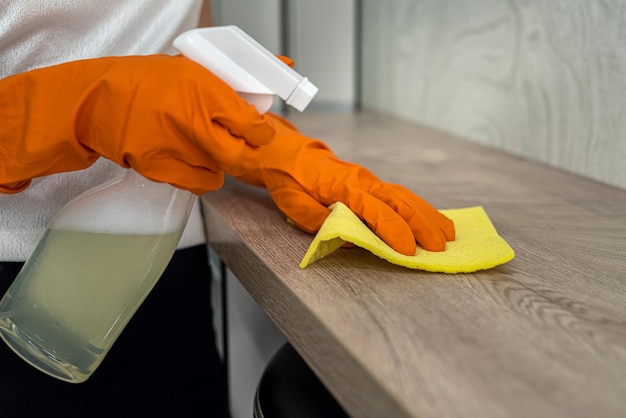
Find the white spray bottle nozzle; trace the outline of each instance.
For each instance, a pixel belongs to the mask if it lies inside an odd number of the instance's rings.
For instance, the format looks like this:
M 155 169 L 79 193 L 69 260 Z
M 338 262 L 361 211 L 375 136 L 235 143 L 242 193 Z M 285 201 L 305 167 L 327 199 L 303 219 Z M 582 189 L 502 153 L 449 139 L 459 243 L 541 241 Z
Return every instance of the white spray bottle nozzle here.
M 277 95 L 299 111 L 303 111 L 311 101 L 318 90 L 307 78 L 300 75 L 239 28 L 235 26 L 220 26 L 207 28 L 194 29 L 182 34 L 175 39 L 173 45 L 181 54 L 205 67 L 232 87 L 235 91 L 248 94 Z

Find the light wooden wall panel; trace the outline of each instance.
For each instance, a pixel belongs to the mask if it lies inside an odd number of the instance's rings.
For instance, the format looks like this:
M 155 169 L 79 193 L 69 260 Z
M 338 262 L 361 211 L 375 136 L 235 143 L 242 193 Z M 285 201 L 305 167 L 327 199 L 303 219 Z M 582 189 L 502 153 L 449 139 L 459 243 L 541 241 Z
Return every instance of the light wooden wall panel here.
M 626 0 L 391 0 L 363 0 L 363 105 L 543 162 L 626 189 Z

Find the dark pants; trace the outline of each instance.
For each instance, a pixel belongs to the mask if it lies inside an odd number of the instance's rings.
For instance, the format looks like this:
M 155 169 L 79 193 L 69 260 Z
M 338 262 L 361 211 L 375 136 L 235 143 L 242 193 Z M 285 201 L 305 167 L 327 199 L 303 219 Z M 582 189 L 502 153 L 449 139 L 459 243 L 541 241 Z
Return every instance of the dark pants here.
M 71 418 L 170 416 L 175 417 L 229 417 L 225 372 L 216 349 L 210 301 L 211 279 L 205 246 L 198 246 L 177 251 L 164 274 L 127 326 L 95 373 L 85 383 L 73 384 L 54 379 L 28 365 L 0 341 L 0 418 L 58 417 Z M 4 294 L 21 267 L 22 263 L 0 263 L 0 296 Z

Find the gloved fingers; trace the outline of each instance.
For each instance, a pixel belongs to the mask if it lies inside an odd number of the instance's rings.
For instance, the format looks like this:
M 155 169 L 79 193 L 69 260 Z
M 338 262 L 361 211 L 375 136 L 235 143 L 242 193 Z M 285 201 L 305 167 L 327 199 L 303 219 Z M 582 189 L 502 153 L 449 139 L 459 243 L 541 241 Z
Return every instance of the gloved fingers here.
M 259 114 L 255 107 L 244 100 L 231 88 L 226 85 L 216 91 L 214 84 L 218 82 L 224 84 L 221 80 L 214 76 L 209 85 L 205 87 L 213 92 L 218 91 L 219 97 L 211 97 L 210 99 L 218 102 L 212 106 L 209 115 L 212 120 L 220 124 L 230 132 L 234 136 L 242 138 L 251 145 L 256 146 L 266 145 L 273 139 L 275 132 L 272 123 L 266 115 Z
M 435 251 L 443 251 L 445 248 L 445 240 L 442 244 L 438 239 L 433 241 L 428 239 L 429 236 L 435 237 L 433 229 L 438 228 L 443 234 L 446 241 L 453 241 L 455 238 L 455 232 L 454 223 L 425 200 L 408 189 L 400 185 L 385 183 L 381 182 L 373 185 L 370 190 L 371 194 L 384 202 L 395 210 L 409 225 L 413 231 L 417 240 L 425 249 Z
M 206 128 L 208 134 L 208 140 L 199 140 L 203 149 L 215 162 L 218 167 L 230 175 L 235 176 L 241 176 L 253 170 L 256 166 L 260 151 L 260 148 L 251 146 L 244 139 L 237 137 L 233 137 L 231 133 L 225 128 L 218 124 Z
M 232 107 L 215 112 L 211 115 L 212 119 L 220 124 L 230 132 L 233 136 L 242 138 L 249 144 L 253 146 L 261 146 L 269 144 L 274 137 L 275 131 L 271 121 L 264 115 L 259 115 L 254 106 L 248 104 L 244 102 L 239 108 Z
M 167 183 L 179 188 L 190 191 L 198 195 L 221 188 L 224 182 L 224 172 L 213 162 L 208 158 L 202 161 L 201 165 L 191 164 L 186 160 L 173 155 L 161 155 L 153 156 L 150 160 L 142 159 L 128 159 L 129 166 L 147 178 L 153 181 Z
M 7 189 L 19 191 L 27 184 L 12 184 L 43 175 L 85 168 L 102 155 L 123 166 L 131 166 L 149 178 L 170 183 L 197 193 L 216 189 L 222 184 L 223 172 L 216 160 L 233 167 L 238 159 L 250 161 L 259 146 L 269 143 L 274 137 L 274 128 L 268 117 L 260 114 L 223 81 L 200 65 L 180 56 L 152 55 L 146 56 L 111 57 L 78 61 L 27 72 L 0 80 L 0 112 L 9 125 L 4 136 L 0 133 L 3 148 L 9 147 L 12 173 L 5 175 L 0 171 L 0 181 Z M 216 125 L 230 135 L 220 135 L 220 142 L 211 152 L 212 133 Z M 232 150 L 234 154 L 224 157 L 220 155 Z M 13 153 L 24 148 L 30 152 Z
M 418 237 L 415 237 L 411 228 L 404 219 L 389 206 L 377 198 L 362 190 L 350 192 L 343 202 L 347 206 L 369 226 L 371 230 L 396 251 L 402 254 L 411 256 L 415 255 L 416 249 L 416 238 L 421 238 L 420 244 L 424 247 L 423 241 L 426 241 L 426 245 L 433 249 L 432 240 L 436 241 L 438 245 L 436 248 L 440 248 L 442 240 L 445 249 L 445 240 L 440 231 L 429 228 L 429 232 L 436 236 L 432 237 L 427 234 L 422 234 Z
M 313 234 L 317 232 L 321 227 L 323 223 L 330 213 L 330 209 L 320 203 L 315 199 L 301 189 L 291 188 L 284 187 L 270 190 L 271 195 L 278 208 L 295 224 L 304 231 Z
M 273 139 L 274 129 L 267 116 L 259 114 L 255 108 L 244 100 L 227 84 L 211 72 L 200 65 L 182 56 L 173 57 L 171 58 L 179 61 L 181 67 L 175 79 L 178 86 L 174 86 L 174 90 L 179 97 L 176 101 L 180 102 L 180 98 L 186 99 L 181 105 L 186 107 L 186 112 L 192 115 L 192 125 L 199 127 L 216 122 L 220 124 L 230 132 L 233 136 L 241 138 L 253 146 L 265 145 Z M 194 131 L 194 136 L 203 137 L 203 130 Z M 202 119 L 204 123 L 199 123 L 198 119 Z

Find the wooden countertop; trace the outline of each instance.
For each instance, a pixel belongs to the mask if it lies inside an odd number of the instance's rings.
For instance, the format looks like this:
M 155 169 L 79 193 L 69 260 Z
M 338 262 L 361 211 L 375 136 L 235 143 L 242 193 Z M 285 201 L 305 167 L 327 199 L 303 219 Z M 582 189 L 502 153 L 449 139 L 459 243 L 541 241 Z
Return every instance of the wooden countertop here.
M 286 223 L 266 191 L 229 180 L 223 189 L 202 197 L 210 243 L 262 308 L 269 315 L 353 417 L 551 417 L 626 417 L 626 191 L 621 190 L 372 112 L 356 114 L 323 114 L 308 112 L 290 117 L 304 133 L 324 140 L 342 158 L 366 166 L 385 181 L 403 184 L 440 209 L 482 205 L 499 232 L 517 252 L 515 260 L 494 269 L 473 274 L 447 275 L 416 271 L 394 266 L 361 249 L 342 249 L 302 271 L 298 265 L 313 238 Z

